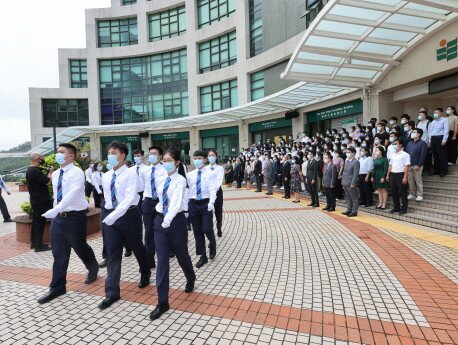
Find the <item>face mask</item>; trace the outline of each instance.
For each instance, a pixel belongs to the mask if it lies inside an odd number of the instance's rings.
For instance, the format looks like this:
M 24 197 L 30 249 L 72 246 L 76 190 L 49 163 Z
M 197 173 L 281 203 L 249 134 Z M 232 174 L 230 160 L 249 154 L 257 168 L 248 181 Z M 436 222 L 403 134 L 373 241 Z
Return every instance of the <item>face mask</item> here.
M 438 113 L 434 113 L 433 117 L 434 115 L 434 119 L 438 119 L 439 118 L 439 114 Z
M 452 111 L 450 110 L 446 110 L 446 114 L 449 115 L 453 114 L 452 113 Z
M 379 157 L 381 153 L 379 153 L 381 152 L 377 150 L 376 152 L 375 150 L 375 156 L 378 157 Z
M 407 132 L 408 132 L 409 128 L 406 126 L 405 128 L 404 126 L 404 131 Z
M 65 163 L 65 155 L 61 153 L 57 153 L 55 157 L 55 160 L 57 164 L 62 165 Z
M 360 129 L 358 129 L 360 128 L 356 129 L 356 133 L 360 133 Z
M 346 148 L 347 147 L 341 146 L 341 149 L 343 152 Z
M 392 144 L 393 143 L 395 139 L 394 137 L 390 137 L 389 140 Z
M 204 164 L 204 161 L 200 159 L 195 159 L 194 162 L 193 162 L 196 167 L 196 168 L 200 169 Z
M 342 135 L 344 139 L 345 138 L 348 136 L 345 134 Z
M 375 145 L 378 145 L 380 143 L 379 139 L 375 139 L 374 142 Z
M 367 147 L 367 144 L 364 143 L 360 146 L 364 147 Z
M 390 125 L 392 125 L 396 122 L 393 120 L 391 120 L 389 121 Z
M 117 166 L 119 163 L 119 162 L 116 155 L 108 155 L 108 163 L 113 167 Z
M 165 162 L 163 165 L 164 169 L 169 173 L 173 171 L 175 168 L 175 162 Z
M 149 157 L 149 162 L 152 164 L 156 164 L 158 162 L 158 158 L 157 155 L 151 154 Z
M 402 119 L 401 122 L 401 124 L 403 124 L 407 123 L 407 120 L 406 119 Z
M 350 159 L 354 157 L 354 154 L 350 152 L 348 152 L 347 155 L 348 159 L 349 157 Z
M 338 154 L 335 153 L 332 155 L 334 159 L 338 158 L 339 157 Z
M 416 139 L 417 138 L 419 134 L 417 133 L 412 133 L 411 136 L 412 139 Z
M 351 147 L 355 147 L 355 145 L 353 144 L 348 145 Z
M 134 157 L 134 160 L 137 165 L 141 164 L 142 160 L 142 158 L 140 157 Z
M 108 171 L 109 169 L 109 171 L 112 170 L 112 167 L 110 163 L 107 163 L 106 167 Z
M 337 150 L 337 146 L 334 146 L 333 149 L 335 152 Z
M 307 157 L 310 161 L 311 159 L 312 161 L 313 157 L 312 155 L 308 155 Z
M 381 131 L 381 127 L 377 127 L 377 133 L 380 133 Z
M 90 164 L 89 166 L 92 170 L 94 168 L 94 164 Z
M 422 115 L 418 115 L 418 120 L 421 121 L 422 119 Z
M 214 164 L 216 161 L 216 157 L 212 156 L 208 157 L 208 160 L 210 164 Z
M 104 169 L 103 168 L 102 166 L 98 166 L 97 170 L 100 172 Z
M 360 151 L 361 156 L 365 156 L 366 154 L 366 152 L 364 151 Z

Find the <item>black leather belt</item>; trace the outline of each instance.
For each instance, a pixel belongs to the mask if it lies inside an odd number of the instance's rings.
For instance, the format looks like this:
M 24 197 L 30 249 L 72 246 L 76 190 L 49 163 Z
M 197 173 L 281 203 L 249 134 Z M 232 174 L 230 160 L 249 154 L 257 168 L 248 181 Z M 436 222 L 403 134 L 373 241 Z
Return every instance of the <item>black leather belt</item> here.
M 109 209 L 103 208 L 104 210 L 110 213 L 114 211 L 116 209 Z M 129 207 L 128 210 L 134 209 L 135 208 L 139 206 L 137 205 L 133 205 Z
M 80 211 L 68 211 L 59 213 L 60 217 L 65 218 L 75 216 L 87 215 L 86 214 L 88 210 L 82 210 Z
M 154 202 L 158 202 L 159 201 L 158 197 L 157 199 L 155 199 L 148 197 L 144 197 L 144 199 L 146 199 L 150 200 Z
M 197 204 L 201 204 L 209 202 L 211 200 L 208 198 L 200 200 L 194 199 L 190 199 L 189 202 Z
M 183 211 L 179 212 L 175 215 L 177 216 L 186 213 Z M 157 216 L 165 217 L 163 213 L 157 213 Z

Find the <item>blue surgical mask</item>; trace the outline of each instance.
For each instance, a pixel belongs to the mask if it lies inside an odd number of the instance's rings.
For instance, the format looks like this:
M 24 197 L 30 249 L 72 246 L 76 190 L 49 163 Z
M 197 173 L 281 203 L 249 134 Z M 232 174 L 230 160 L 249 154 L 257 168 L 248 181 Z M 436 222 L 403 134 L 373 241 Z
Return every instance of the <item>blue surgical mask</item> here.
M 149 157 L 149 162 L 152 164 L 156 164 L 158 162 L 158 158 L 157 155 L 155 155 L 151 154 Z
M 97 170 L 100 172 L 104 169 L 103 168 L 102 166 L 98 166 Z
M 390 137 L 389 140 L 392 144 L 393 143 L 395 139 L 394 137 Z
M 142 162 L 142 158 L 140 157 L 134 157 L 134 160 L 137 165 L 140 165 Z
M 112 167 L 110 163 L 107 163 L 106 167 L 108 171 L 112 170 Z
M 405 128 L 404 126 L 404 131 L 407 132 L 408 132 L 409 128 L 406 126 Z
M 55 160 L 57 164 L 62 165 L 65 163 L 65 155 L 61 153 L 57 153 L 55 156 Z
M 162 164 L 164 165 L 163 166 L 166 171 L 166 172 L 170 173 L 171 172 L 175 169 L 175 162 L 166 162 Z
M 422 119 L 422 115 L 418 115 L 418 120 L 421 121 Z
M 381 132 L 381 128 L 379 127 L 377 127 L 377 133 L 380 133 Z
M 108 155 L 107 159 L 109 164 L 114 168 L 115 167 L 119 164 L 119 162 L 116 155 Z
M 204 161 L 200 159 L 195 159 L 194 162 L 193 161 L 195 167 L 199 169 L 204 165 Z
M 212 156 L 210 156 L 209 155 L 208 160 L 210 164 L 214 164 L 216 161 L 216 157 Z
M 439 118 L 439 114 L 438 113 L 434 113 L 433 117 L 435 118 L 433 119 L 438 119 Z

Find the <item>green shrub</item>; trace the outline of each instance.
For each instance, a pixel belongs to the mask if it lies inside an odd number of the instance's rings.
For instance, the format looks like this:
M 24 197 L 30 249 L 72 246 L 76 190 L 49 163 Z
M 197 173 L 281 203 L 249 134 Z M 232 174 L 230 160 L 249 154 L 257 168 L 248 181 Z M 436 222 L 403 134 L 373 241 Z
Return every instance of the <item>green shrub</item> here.
M 32 207 L 30 203 L 31 202 L 23 202 L 20 206 L 21 210 L 25 213 L 29 215 L 32 215 L 33 211 Z
M 24 184 L 28 183 L 26 182 L 28 181 L 24 178 L 20 179 L 20 182 Z

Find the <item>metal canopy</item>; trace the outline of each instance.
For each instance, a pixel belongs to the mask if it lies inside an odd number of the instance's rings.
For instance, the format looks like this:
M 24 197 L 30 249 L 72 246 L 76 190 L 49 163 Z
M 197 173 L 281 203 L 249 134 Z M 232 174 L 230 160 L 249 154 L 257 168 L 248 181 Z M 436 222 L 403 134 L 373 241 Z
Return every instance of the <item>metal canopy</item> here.
M 330 0 L 307 29 L 291 58 L 285 70 L 282 74 L 282 78 L 304 81 L 327 83 L 334 85 L 358 87 L 363 88 L 368 87 L 380 80 L 393 66 L 398 66 L 406 54 L 423 40 L 442 26 L 457 18 L 458 13 L 458 0 Z
M 194 116 L 175 119 L 150 122 L 134 123 L 114 125 L 81 126 L 75 127 L 71 127 L 58 134 L 56 138 L 57 144 L 71 141 L 85 135 L 110 133 L 129 132 L 136 134 L 141 131 L 151 131 L 155 133 L 173 130 L 181 131 L 200 126 L 217 124 L 223 126 L 227 123 L 246 120 L 262 116 L 279 113 L 283 113 L 287 111 L 350 93 L 358 90 L 352 87 L 335 86 L 306 82 L 300 82 L 290 87 L 271 95 L 242 106 L 235 107 L 215 112 Z M 34 148 L 29 152 L 35 152 L 43 154 L 50 153 L 54 147 L 53 139 L 50 139 Z

